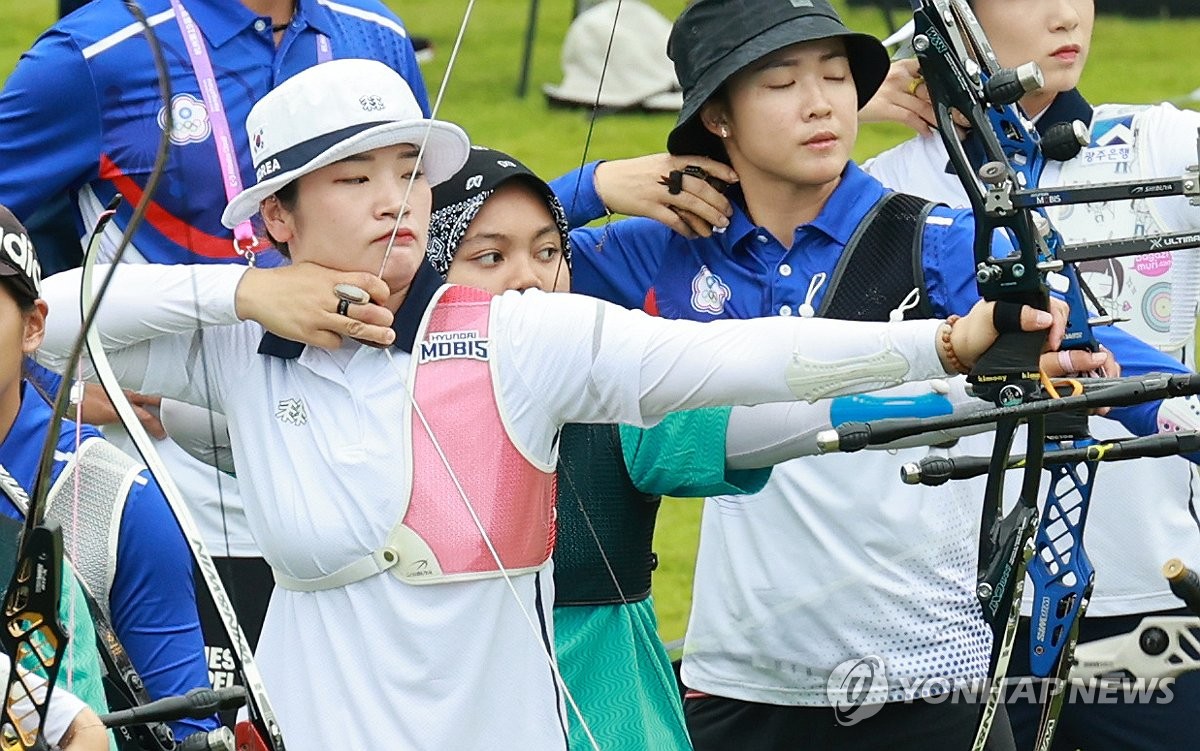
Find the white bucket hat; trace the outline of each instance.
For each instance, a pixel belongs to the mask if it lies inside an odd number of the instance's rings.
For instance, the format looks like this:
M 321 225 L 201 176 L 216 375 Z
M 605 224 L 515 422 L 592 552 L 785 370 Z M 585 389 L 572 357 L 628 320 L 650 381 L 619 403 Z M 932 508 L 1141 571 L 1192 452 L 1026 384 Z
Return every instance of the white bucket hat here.
M 682 94 L 666 50 L 671 23 L 654 9 L 636 0 L 607 0 L 590 8 L 578 16 L 569 28 L 562 47 L 563 82 L 559 85 L 545 84 L 542 91 L 556 103 L 591 107 L 596 101 L 603 72 L 603 87 L 599 94 L 599 107 L 616 109 L 639 108 L 656 111 L 678 111 L 682 105 Z M 604 64 L 611 36 L 612 46 L 606 71 Z
M 430 184 L 435 185 L 454 175 L 464 164 L 470 151 L 469 139 L 462 129 L 451 123 L 425 118 L 407 82 L 397 73 L 381 62 L 362 59 L 341 59 L 320 64 L 303 71 L 279 85 L 253 106 L 245 123 L 258 182 L 235 196 L 222 214 L 222 223 L 230 229 L 258 212 L 261 201 L 299 177 L 347 157 L 386 146 L 427 142 L 420 162 Z

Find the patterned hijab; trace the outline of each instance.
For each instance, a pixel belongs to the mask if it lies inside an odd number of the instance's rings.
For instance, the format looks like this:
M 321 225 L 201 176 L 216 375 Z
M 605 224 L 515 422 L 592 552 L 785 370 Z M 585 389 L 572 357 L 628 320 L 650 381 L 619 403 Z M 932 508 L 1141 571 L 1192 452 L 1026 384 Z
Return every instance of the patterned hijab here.
M 487 199 L 505 182 L 512 179 L 522 179 L 544 198 L 561 236 L 565 262 L 570 265 L 569 229 L 563 207 L 548 185 L 534 173 L 514 158 L 502 152 L 479 146 L 473 146 L 465 166 L 456 174 L 434 188 L 432 211 L 426 255 L 435 269 L 444 277 L 469 226 Z

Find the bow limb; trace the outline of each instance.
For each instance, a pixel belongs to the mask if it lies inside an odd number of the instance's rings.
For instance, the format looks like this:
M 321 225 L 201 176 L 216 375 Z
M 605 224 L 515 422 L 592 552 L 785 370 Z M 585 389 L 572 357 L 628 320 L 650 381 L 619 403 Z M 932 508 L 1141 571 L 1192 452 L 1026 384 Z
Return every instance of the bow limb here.
M 68 645 L 69 637 L 59 619 L 63 563 L 62 530 L 56 523 L 45 519 L 60 424 L 70 404 L 72 389 L 63 385 L 56 395 L 38 463 L 33 496 L 28 498 L 16 483 L 5 483 L 5 492 L 16 505 L 25 510 L 25 522 L 15 568 L 4 597 L 4 627 L 0 632 L 0 641 L 8 656 L 10 667 L 0 728 L 0 749 L 8 751 L 44 748 L 46 742 L 42 735 L 48 706 L 61 665 L 61 652 Z M 83 351 L 85 335 L 94 327 L 96 304 L 83 307 L 81 330 L 71 348 L 67 363 L 77 363 Z M 101 214 L 88 243 L 88 251 L 94 255 L 104 228 L 114 215 L 117 199 Z M 165 144 L 151 176 L 161 176 L 165 163 Z M 102 281 L 96 302 L 101 298 L 111 279 L 115 264 Z M 144 216 L 145 206 L 140 203 L 134 219 Z M 127 245 L 126 241 L 117 250 L 117 261 Z M 36 725 L 30 726 L 31 715 L 37 717 Z
M 86 331 L 85 341 L 97 379 L 111 400 L 123 426 L 130 436 L 147 468 L 158 484 L 174 515 L 210 590 L 229 637 L 235 648 L 248 689 L 251 707 L 263 733 L 274 751 L 284 751 L 282 736 L 248 643 L 236 619 L 232 605 L 196 525 L 181 494 L 164 465 L 151 439 L 142 426 L 121 387 L 105 353 L 100 333 L 93 327 Z M 81 305 L 87 308 L 95 305 L 91 292 L 96 254 L 90 251 L 84 259 L 81 288 Z
M 269 740 L 269 746 L 260 740 L 258 747 L 283 751 L 282 738 L 246 641 L 236 622 L 231 604 L 182 498 L 119 384 L 104 352 L 99 332 L 94 325 L 98 309 L 109 284 L 134 236 L 143 221 L 165 171 L 172 129 L 171 90 L 166 61 L 157 38 L 143 11 L 134 0 L 125 0 L 126 7 L 141 25 L 154 61 L 165 117 L 153 167 L 145 185 L 142 197 L 136 206 L 113 255 L 109 269 L 99 285 L 95 287 L 93 276 L 103 226 L 113 215 L 119 196 L 102 216 L 85 253 L 80 296 L 83 325 L 67 362 L 77 362 L 86 345 L 97 377 L 113 405 L 123 426 L 138 449 L 143 461 L 158 484 L 176 517 L 210 589 L 232 641 L 239 651 L 243 671 L 250 693 L 250 701 L 261 730 Z M 48 468 L 52 458 L 53 442 L 48 438 L 39 472 L 38 487 L 27 521 L 42 520 L 49 480 Z M 61 389 L 56 402 L 55 426 L 65 409 L 67 389 Z
M 56 396 L 38 463 L 33 496 L 25 499 L 25 521 L 16 566 L 4 598 L 4 627 L 0 632 L 0 641 L 8 655 L 10 667 L 0 727 L 0 749 L 7 751 L 45 748 L 42 735 L 48 706 L 61 664 L 61 653 L 69 639 L 58 617 L 63 565 L 62 531 L 57 524 L 45 520 L 55 452 L 59 436 L 58 428 L 70 403 L 72 389 L 63 386 Z M 136 227 L 144 219 L 150 192 L 137 206 L 115 255 L 114 264 L 104 278 L 92 304 L 83 306 L 81 331 L 72 345 L 67 363 L 79 362 L 86 336 L 93 328 L 97 307 Z M 169 134 L 163 133 L 148 185 L 157 184 L 165 168 Z M 116 200 L 101 215 L 89 241 L 89 250 L 94 257 L 101 233 L 115 211 Z M 128 1 L 131 10 L 150 35 L 154 35 L 139 8 Z M 160 70 L 160 85 L 165 81 L 165 64 Z M 36 724 L 30 727 L 31 716 L 38 718 Z

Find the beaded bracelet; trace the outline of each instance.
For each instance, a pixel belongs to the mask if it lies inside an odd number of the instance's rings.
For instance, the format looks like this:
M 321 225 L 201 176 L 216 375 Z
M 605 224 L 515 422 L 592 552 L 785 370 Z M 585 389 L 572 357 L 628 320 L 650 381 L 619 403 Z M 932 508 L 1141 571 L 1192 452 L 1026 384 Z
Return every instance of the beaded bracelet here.
M 963 364 L 955 352 L 953 346 L 951 339 L 952 327 L 962 317 L 958 315 L 952 315 L 947 318 L 945 326 L 941 329 L 940 338 L 942 350 L 946 359 L 954 370 L 961 374 L 968 374 L 971 369 Z

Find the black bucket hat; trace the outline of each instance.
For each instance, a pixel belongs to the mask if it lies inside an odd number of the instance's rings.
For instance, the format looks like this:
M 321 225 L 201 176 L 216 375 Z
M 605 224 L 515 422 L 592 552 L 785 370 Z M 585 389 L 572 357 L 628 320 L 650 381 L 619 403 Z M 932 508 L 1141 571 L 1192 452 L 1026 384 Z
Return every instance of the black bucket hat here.
M 796 43 L 838 37 L 844 40 L 860 108 L 873 96 L 887 75 L 890 63 L 886 50 L 878 39 L 870 35 L 850 31 L 827 0 L 695 0 L 675 21 L 668 44 L 668 53 L 684 92 L 684 102 L 677 124 L 668 137 L 668 151 L 678 155 L 698 154 L 727 162 L 728 158 L 720 139 L 706 129 L 699 117 L 701 107 L 730 77 L 748 65 L 775 51 Z

